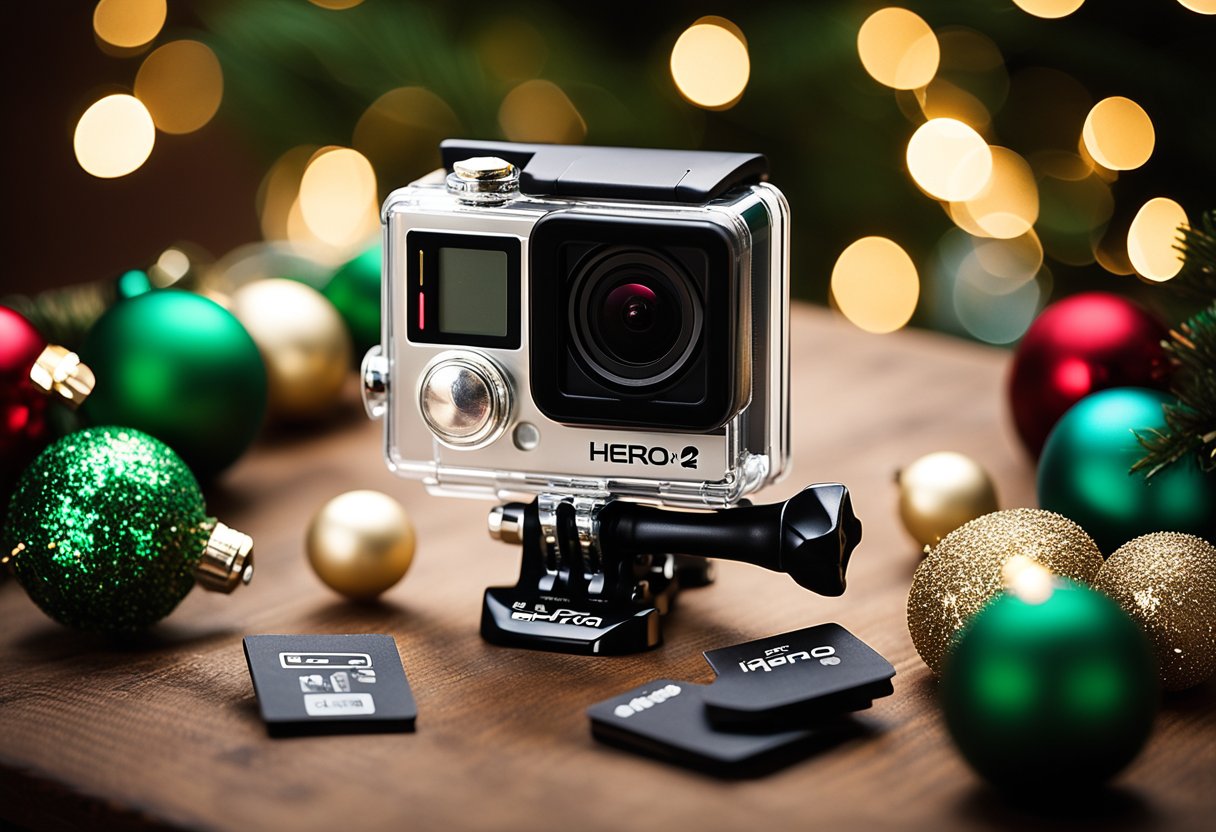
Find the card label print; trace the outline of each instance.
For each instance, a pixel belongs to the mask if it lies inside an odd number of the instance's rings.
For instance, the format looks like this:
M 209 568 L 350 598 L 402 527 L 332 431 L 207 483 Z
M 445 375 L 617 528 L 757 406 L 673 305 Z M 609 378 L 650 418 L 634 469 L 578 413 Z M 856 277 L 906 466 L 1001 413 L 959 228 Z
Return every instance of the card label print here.
M 763 657 L 759 657 L 749 660 L 740 660 L 738 664 L 742 672 L 746 673 L 759 671 L 770 672 L 779 667 L 792 665 L 798 662 L 807 662 L 817 658 L 822 666 L 840 665 L 841 659 L 835 655 L 836 651 L 834 647 L 827 645 L 817 646 L 808 651 L 789 652 L 791 646 L 787 644 L 765 650 Z
M 331 653 L 309 652 L 279 652 L 280 666 L 286 668 L 320 667 L 337 669 L 366 668 L 371 666 L 371 656 L 366 653 Z
M 681 688 L 673 683 L 646 694 L 633 698 L 627 703 L 616 706 L 613 712 L 615 716 L 624 719 L 661 704 L 681 694 Z
M 589 461 L 631 465 L 659 466 L 678 465 L 683 468 L 694 469 L 698 467 L 699 448 L 689 445 L 679 451 L 669 450 L 661 446 L 648 446 L 637 444 L 615 443 L 597 443 L 592 440 L 589 444 Z
M 305 694 L 304 701 L 306 712 L 309 716 L 362 715 L 375 714 L 375 706 L 371 695 L 366 693 L 320 694 Z
M 372 695 L 366 692 L 355 692 L 354 688 L 376 683 L 376 676 L 369 653 L 311 652 L 279 652 L 280 666 L 287 669 L 313 670 L 298 677 L 307 716 L 375 715 L 375 707 Z

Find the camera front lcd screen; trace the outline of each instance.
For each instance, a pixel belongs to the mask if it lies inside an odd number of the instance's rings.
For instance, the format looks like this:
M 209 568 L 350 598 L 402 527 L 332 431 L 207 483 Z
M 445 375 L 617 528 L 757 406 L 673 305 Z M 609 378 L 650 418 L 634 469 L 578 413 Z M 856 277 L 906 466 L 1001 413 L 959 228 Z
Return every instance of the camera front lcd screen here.
M 508 260 L 506 252 L 493 250 L 440 247 L 439 252 L 438 286 L 439 290 L 439 328 L 443 333 L 493 336 L 506 336 L 508 332 Z

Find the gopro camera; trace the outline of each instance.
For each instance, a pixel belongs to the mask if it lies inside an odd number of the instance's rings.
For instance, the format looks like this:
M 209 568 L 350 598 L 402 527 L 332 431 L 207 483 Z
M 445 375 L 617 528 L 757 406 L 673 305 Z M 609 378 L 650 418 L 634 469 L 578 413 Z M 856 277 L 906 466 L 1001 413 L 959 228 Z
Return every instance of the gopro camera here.
M 678 586 L 712 579 L 703 555 L 751 559 L 703 545 L 712 514 L 664 511 L 643 505 L 719 511 L 727 526 L 762 522 L 736 513 L 746 496 L 783 475 L 789 461 L 789 207 L 779 190 L 766 182 L 767 160 L 758 154 L 447 140 L 441 146 L 445 169 L 391 193 L 383 208 L 382 343 L 363 360 L 364 401 L 370 416 L 384 419 L 386 463 L 399 475 L 421 479 L 432 494 L 532 500 L 498 506 L 490 514 L 490 535 L 525 547 L 520 586 L 487 592 L 481 632 L 491 641 L 581 652 L 629 652 L 658 644 L 657 618 Z M 860 532 L 843 486 L 828 486 L 812 500 L 834 530 Z M 853 539 L 835 547 L 835 583 L 817 589 L 838 595 Z M 647 518 L 674 532 L 674 539 L 649 540 Z M 626 604 L 610 614 L 602 604 Z

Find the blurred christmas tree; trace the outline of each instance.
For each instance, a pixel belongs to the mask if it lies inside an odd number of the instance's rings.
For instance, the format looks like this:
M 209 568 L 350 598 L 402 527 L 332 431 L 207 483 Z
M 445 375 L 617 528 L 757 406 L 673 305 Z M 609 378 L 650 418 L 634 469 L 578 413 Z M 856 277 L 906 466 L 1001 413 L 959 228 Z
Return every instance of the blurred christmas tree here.
M 912 0 L 904 8 L 851 0 L 749 2 L 745 4 L 569 4 L 548 0 L 503 4 L 399 0 L 196 0 L 143 28 L 134 41 L 94 27 L 98 45 L 119 60 L 141 55 L 133 96 L 111 95 L 93 105 L 125 118 L 142 146 L 97 134 L 76 148 L 80 167 L 97 176 L 124 176 L 153 154 L 151 123 L 169 135 L 198 130 L 219 110 L 264 157 L 267 170 L 256 199 L 262 233 L 325 265 L 342 262 L 376 235 L 376 204 L 389 191 L 438 165 L 437 141 L 451 135 L 612 145 L 703 147 L 764 152 L 794 211 L 794 293 L 833 304 L 860 327 L 884 333 L 912 322 L 996 343 L 1014 343 L 1050 297 L 1096 288 L 1131 294 L 1174 320 L 1192 313 L 1175 295 L 1128 276 L 1167 281 L 1179 268 L 1171 240 L 1216 174 L 1216 110 L 1194 106 L 1194 79 L 1210 74 L 1212 19 L 1173 1 L 1115 5 L 1075 0 Z M 873 259 L 879 248 L 853 245 L 877 237 L 894 260 Z M 192 61 L 189 78 L 173 61 Z
M 1178 402 L 1163 406 L 1167 428 L 1137 435 L 1147 454 L 1133 467 L 1133 471 L 1143 470 L 1148 477 L 1193 453 L 1204 471 L 1216 471 L 1216 209 L 1205 214 L 1199 227 L 1185 229 L 1180 248 L 1185 255 L 1186 265 L 1175 281 L 1179 288 L 1209 301 L 1209 306 L 1172 330 L 1165 348 L 1175 367 L 1171 388 Z

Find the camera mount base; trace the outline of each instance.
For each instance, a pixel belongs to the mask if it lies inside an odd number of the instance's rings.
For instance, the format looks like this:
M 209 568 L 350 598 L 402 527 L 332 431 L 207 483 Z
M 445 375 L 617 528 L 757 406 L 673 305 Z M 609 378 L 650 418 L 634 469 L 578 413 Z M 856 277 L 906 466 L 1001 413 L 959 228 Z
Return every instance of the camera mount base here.
M 706 585 L 713 581 L 713 566 L 706 558 L 692 556 L 635 554 L 620 558 L 604 555 L 599 540 L 599 513 L 610 499 L 543 494 L 530 504 L 509 504 L 495 508 L 490 514 L 490 532 L 494 538 L 523 545 L 520 579 L 515 587 L 490 587 L 484 593 L 481 636 L 492 644 L 586 655 L 623 655 L 651 649 L 662 642 L 660 618 L 669 611 L 680 588 Z
M 480 633 L 486 641 L 498 645 L 584 655 L 621 655 L 642 652 L 662 643 L 661 617 L 669 611 L 679 590 L 688 585 L 704 585 L 712 581 L 712 564 L 703 558 L 672 555 L 663 555 L 653 559 L 662 565 L 654 567 L 655 579 L 666 573 L 671 576 L 660 591 L 644 600 L 622 602 L 593 597 L 578 598 L 542 592 L 526 587 L 492 587 L 485 590 Z
M 713 582 L 712 557 L 739 560 L 790 574 L 798 584 L 824 595 L 843 594 L 848 559 L 861 537 L 861 525 L 853 513 L 847 488 L 837 483 L 810 486 L 784 503 L 703 512 L 666 510 L 607 497 L 542 494 L 529 504 L 511 503 L 495 507 L 489 515 L 490 535 L 496 539 L 523 546 L 520 576 L 515 587 L 491 587 L 484 594 L 481 636 L 492 644 L 586 655 L 622 655 L 646 650 L 661 644 L 661 616 L 669 611 L 679 590 Z

